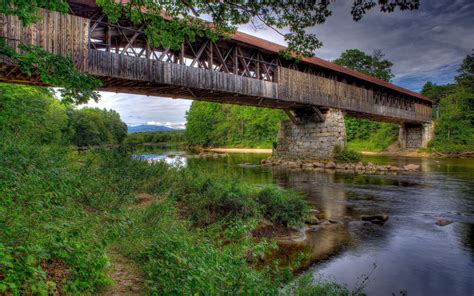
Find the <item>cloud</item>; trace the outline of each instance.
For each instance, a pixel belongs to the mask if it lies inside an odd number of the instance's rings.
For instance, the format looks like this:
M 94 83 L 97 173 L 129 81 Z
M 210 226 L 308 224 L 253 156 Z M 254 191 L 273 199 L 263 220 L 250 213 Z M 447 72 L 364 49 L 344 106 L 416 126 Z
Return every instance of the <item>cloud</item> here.
M 474 31 L 472 27 L 474 16 L 474 4 L 473 0 L 441 1 L 433 1 L 423 0 L 419 10 L 415 11 L 396 12 L 391 14 L 385 14 L 375 10 L 370 11 L 360 22 L 354 23 L 349 14 L 351 1 L 335 2 L 333 14 L 326 23 L 311 29 L 323 41 L 324 45 L 316 54 L 325 59 L 332 60 L 336 58 L 345 50 L 351 48 L 357 48 L 369 53 L 376 49 L 382 49 L 388 59 L 393 62 L 394 83 L 412 90 L 419 91 L 425 82 L 429 80 L 439 84 L 450 82 L 463 58 L 474 48 Z
M 188 100 L 166 98 L 162 97 L 146 96 L 107 92 L 101 92 L 101 98 L 98 103 L 90 102 L 82 107 L 96 107 L 116 110 L 120 114 L 123 121 L 130 125 L 137 125 L 149 123 L 159 125 L 182 126 L 185 121 L 185 114 L 189 107 L 192 101 Z

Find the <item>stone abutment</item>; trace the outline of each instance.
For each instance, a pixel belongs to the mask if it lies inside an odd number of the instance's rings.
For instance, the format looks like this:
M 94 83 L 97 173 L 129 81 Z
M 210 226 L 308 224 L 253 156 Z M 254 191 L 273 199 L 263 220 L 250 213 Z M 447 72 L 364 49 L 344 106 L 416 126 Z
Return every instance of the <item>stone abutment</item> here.
M 311 119 L 298 119 L 296 123 L 290 120 L 282 121 L 278 137 L 278 142 L 276 146 L 273 150 L 273 157 L 291 159 L 332 159 L 335 147 L 339 146 L 344 149 L 346 142 L 346 133 L 344 121 L 344 115 L 343 111 L 336 109 L 329 109 L 324 116 L 323 121 L 317 122 Z
M 434 137 L 434 122 L 418 124 L 412 124 L 404 123 L 400 124 L 400 127 L 398 139 L 400 149 L 405 150 L 424 148 L 427 148 L 429 143 Z

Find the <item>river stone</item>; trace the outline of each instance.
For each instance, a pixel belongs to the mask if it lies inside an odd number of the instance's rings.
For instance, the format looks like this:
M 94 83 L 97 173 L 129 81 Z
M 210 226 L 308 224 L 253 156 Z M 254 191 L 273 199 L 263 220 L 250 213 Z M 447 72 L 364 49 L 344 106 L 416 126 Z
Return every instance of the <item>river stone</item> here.
M 335 169 L 336 167 L 335 163 L 333 162 L 328 162 L 327 164 L 326 162 L 325 168 L 330 169 Z
M 311 225 L 315 225 L 319 224 L 319 219 L 314 215 L 307 215 L 309 216 L 305 219 L 305 223 Z
M 364 221 L 368 221 L 375 224 L 382 225 L 389 219 L 389 216 L 386 214 L 376 214 L 372 215 L 361 215 L 361 220 Z
M 454 222 L 452 220 L 444 219 L 439 219 L 435 224 L 439 226 L 446 226 Z
M 411 171 L 415 171 L 420 169 L 420 166 L 418 165 L 413 164 L 409 164 L 404 166 L 403 165 L 404 170 Z
M 320 167 L 321 168 L 325 166 L 324 163 L 318 162 L 314 162 L 313 165 L 315 167 Z

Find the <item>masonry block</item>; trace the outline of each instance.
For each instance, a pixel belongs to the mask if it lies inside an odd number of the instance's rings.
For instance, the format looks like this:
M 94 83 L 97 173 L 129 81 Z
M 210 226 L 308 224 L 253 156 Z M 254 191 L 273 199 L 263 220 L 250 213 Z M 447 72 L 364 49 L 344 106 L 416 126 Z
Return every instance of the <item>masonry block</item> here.
M 335 109 L 329 109 L 326 114 L 324 122 L 314 122 L 310 121 L 296 124 L 289 120 L 282 122 L 279 133 L 277 146 L 273 150 L 273 155 L 277 157 L 299 159 L 332 159 L 335 146 L 338 145 L 344 149 L 346 142 L 346 133 L 344 121 L 344 114 L 341 110 Z
M 429 142 L 433 139 L 434 135 L 434 122 L 429 122 L 431 123 L 416 124 L 402 123 L 400 126 L 398 139 L 399 145 L 401 149 L 412 149 L 427 148 Z

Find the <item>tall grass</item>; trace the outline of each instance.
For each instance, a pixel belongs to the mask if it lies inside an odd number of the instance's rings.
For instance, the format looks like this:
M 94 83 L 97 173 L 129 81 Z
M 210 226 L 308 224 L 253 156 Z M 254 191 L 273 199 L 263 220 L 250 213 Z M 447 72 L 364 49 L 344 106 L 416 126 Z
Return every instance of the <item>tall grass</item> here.
M 106 251 L 108 246 L 115 245 L 142 269 L 148 294 L 167 295 L 220 295 L 224 294 L 277 295 L 290 277 L 291 270 L 283 268 L 255 267 L 263 256 L 275 248 L 275 244 L 264 240 L 256 243 L 249 234 L 262 216 L 276 223 L 291 225 L 301 224 L 308 209 L 299 195 L 273 187 L 256 187 L 241 182 L 231 176 L 218 176 L 201 167 L 180 169 L 161 163 L 150 164 L 130 157 L 129 152 L 124 150 L 100 150 L 79 154 L 61 146 L 34 146 L 27 142 L 3 140 L 0 144 L 0 195 L 0 293 L 23 294 L 93 294 L 111 282 L 105 270 L 109 263 Z M 139 206 L 135 197 L 137 192 L 147 192 L 157 197 L 150 205 Z

